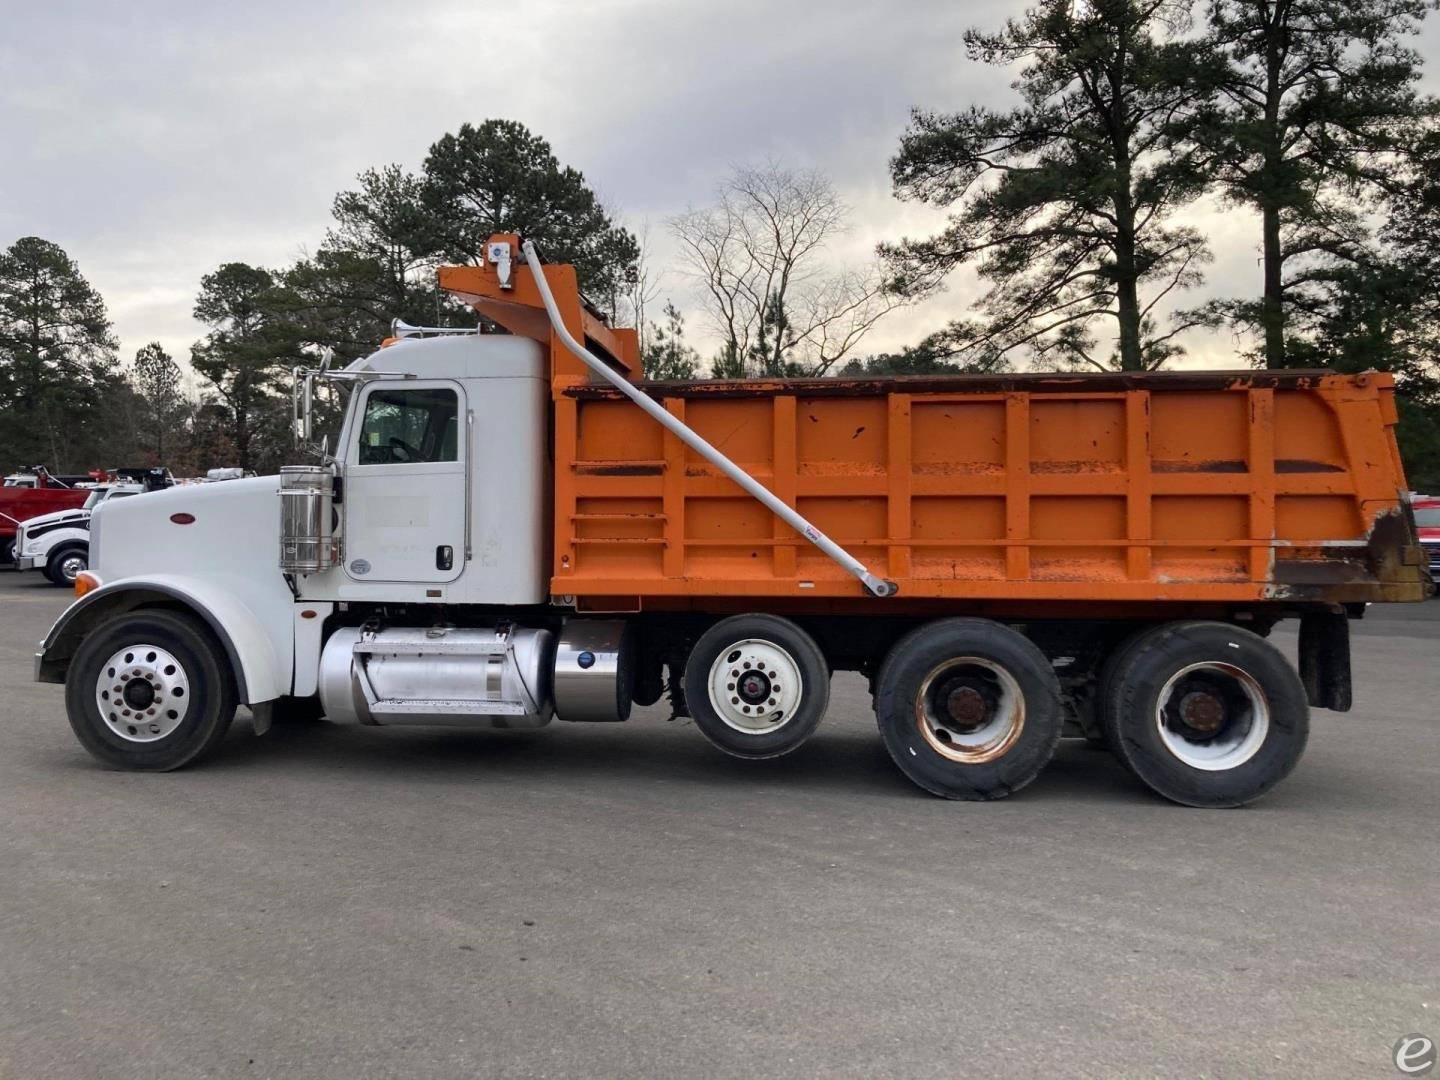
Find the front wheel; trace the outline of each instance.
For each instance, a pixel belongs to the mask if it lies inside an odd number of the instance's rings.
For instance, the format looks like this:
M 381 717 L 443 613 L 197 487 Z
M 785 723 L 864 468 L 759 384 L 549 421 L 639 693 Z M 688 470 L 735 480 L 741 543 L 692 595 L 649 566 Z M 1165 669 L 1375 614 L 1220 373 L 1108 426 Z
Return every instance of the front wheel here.
M 88 569 L 88 548 L 81 546 L 72 546 L 56 551 L 48 558 L 44 572 L 51 583 L 59 587 L 73 588 L 76 579 L 80 573 Z
M 84 639 L 71 663 L 66 680 L 66 706 L 71 726 L 82 745 L 97 759 L 113 768 L 163 772 L 184 766 L 212 750 L 225 735 L 237 708 L 237 695 L 227 661 L 208 629 L 191 615 L 152 608 L 127 614 L 99 626 Z

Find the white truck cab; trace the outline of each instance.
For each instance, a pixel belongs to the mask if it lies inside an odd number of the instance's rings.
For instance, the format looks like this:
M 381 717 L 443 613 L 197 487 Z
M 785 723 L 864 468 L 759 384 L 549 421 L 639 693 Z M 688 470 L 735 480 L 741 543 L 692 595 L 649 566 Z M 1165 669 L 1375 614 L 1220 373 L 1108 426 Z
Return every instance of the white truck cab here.
M 630 697 L 616 688 L 620 624 L 580 621 L 575 642 L 564 638 L 565 614 L 549 607 L 546 546 L 549 539 L 548 374 L 545 348 L 527 337 L 471 333 L 400 340 L 328 377 L 349 389 L 347 409 L 333 457 L 272 475 L 174 487 L 139 499 L 106 504 L 90 521 L 90 559 L 77 592 L 83 593 L 50 631 L 37 657 L 37 678 L 69 685 L 71 714 L 93 718 L 81 741 L 105 761 L 131 768 L 174 768 L 202 752 L 240 702 L 253 707 L 263 731 L 275 704 L 321 698 L 327 716 L 367 723 L 429 723 L 508 727 L 538 726 L 552 719 L 557 642 L 564 644 L 586 692 L 568 699 L 568 718 L 587 719 L 588 684 L 599 681 L 610 713 L 629 713 Z
M 73 587 L 76 577 L 89 566 L 91 514 L 103 503 L 142 493 L 147 489 L 141 484 L 113 483 L 99 485 L 92 490 L 82 507 L 52 512 L 27 519 L 18 526 L 15 541 L 15 566 L 17 570 L 40 570 L 56 586 Z

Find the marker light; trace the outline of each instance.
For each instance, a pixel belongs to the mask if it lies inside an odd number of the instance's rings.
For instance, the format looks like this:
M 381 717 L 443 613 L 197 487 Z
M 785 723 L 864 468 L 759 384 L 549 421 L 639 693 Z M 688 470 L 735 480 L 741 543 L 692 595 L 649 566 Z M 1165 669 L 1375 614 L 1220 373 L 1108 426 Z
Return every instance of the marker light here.
M 82 571 L 76 577 L 74 584 L 74 590 L 77 598 L 82 597 L 100 587 L 102 583 L 97 575 L 89 571 Z

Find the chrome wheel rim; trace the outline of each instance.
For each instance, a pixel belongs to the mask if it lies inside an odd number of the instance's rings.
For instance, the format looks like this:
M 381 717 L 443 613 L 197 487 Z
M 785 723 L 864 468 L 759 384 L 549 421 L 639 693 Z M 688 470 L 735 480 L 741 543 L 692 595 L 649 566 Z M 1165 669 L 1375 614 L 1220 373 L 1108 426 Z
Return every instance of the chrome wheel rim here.
M 1261 686 L 1249 673 L 1233 665 L 1217 662 L 1201 662 L 1181 668 L 1164 684 L 1156 704 L 1154 720 L 1162 743 L 1168 752 L 1188 766 L 1202 771 L 1222 771 L 1236 768 L 1253 758 L 1265 741 L 1270 727 L 1270 707 Z
M 101 716 L 109 730 L 126 741 L 144 743 L 160 740 L 174 732 L 184 720 L 190 707 L 191 689 L 187 673 L 176 657 L 159 646 L 141 643 L 118 649 L 100 669 L 95 685 L 95 700 Z
M 73 583 L 80 572 L 87 570 L 87 560 L 84 556 L 73 554 L 63 557 L 59 567 L 61 576 L 65 581 Z
M 932 669 L 922 682 L 915 701 L 916 726 L 932 750 L 949 760 L 965 764 L 982 764 L 996 759 L 1008 752 L 1023 732 L 1025 720 L 1024 696 L 1016 679 L 1004 667 L 984 657 L 963 656 L 946 660 Z
M 726 725 L 742 734 L 765 735 L 781 729 L 796 715 L 803 696 L 803 689 L 799 665 L 787 651 L 775 643 L 760 639 L 743 639 L 728 646 L 712 663 L 708 678 L 709 699 L 715 712 Z

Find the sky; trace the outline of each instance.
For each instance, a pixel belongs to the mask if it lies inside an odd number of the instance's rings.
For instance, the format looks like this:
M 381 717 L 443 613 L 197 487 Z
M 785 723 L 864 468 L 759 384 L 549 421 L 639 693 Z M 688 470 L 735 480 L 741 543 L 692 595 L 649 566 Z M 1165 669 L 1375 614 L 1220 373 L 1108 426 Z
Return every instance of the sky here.
M 851 209 L 851 228 L 830 254 L 837 265 L 864 260 L 880 240 L 932 232 L 944 215 L 893 199 L 887 168 L 913 105 L 944 110 L 1013 104 L 1012 73 L 968 61 L 960 37 L 968 26 L 996 27 L 1023 8 L 1022 0 L 687 0 L 509 0 L 255 0 L 212 2 L 0 0 L 0 247 L 29 234 L 61 244 L 105 298 L 126 358 L 152 339 L 183 360 L 204 329 L 189 315 L 201 276 L 227 260 L 279 267 L 316 247 L 328 225 L 331 199 L 366 168 L 394 162 L 415 170 L 439 135 L 490 117 L 517 119 L 550 141 L 561 162 L 576 167 L 633 230 L 648 228 L 652 261 L 663 271 L 662 292 L 687 312 L 691 334 L 706 346 L 702 314 L 676 262 L 665 223 L 671 216 L 710 201 L 717 182 L 734 166 L 769 159 L 826 173 Z M 1245 212 L 1202 204 L 1189 216 L 1209 237 L 1214 255 L 1206 287 L 1185 300 L 1258 292 L 1257 227 Z M 961 270 L 943 295 L 888 317 L 860 352 L 897 348 L 966 311 L 979 290 L 970 270 Z M 1186 366 L 1236 367 L 1235 343 L 1227 333 L 1191 335 Z M 1440 18 L 1432 18 L 1418 46 L 1427 59 L 1426 89 L 1440 93 Z

